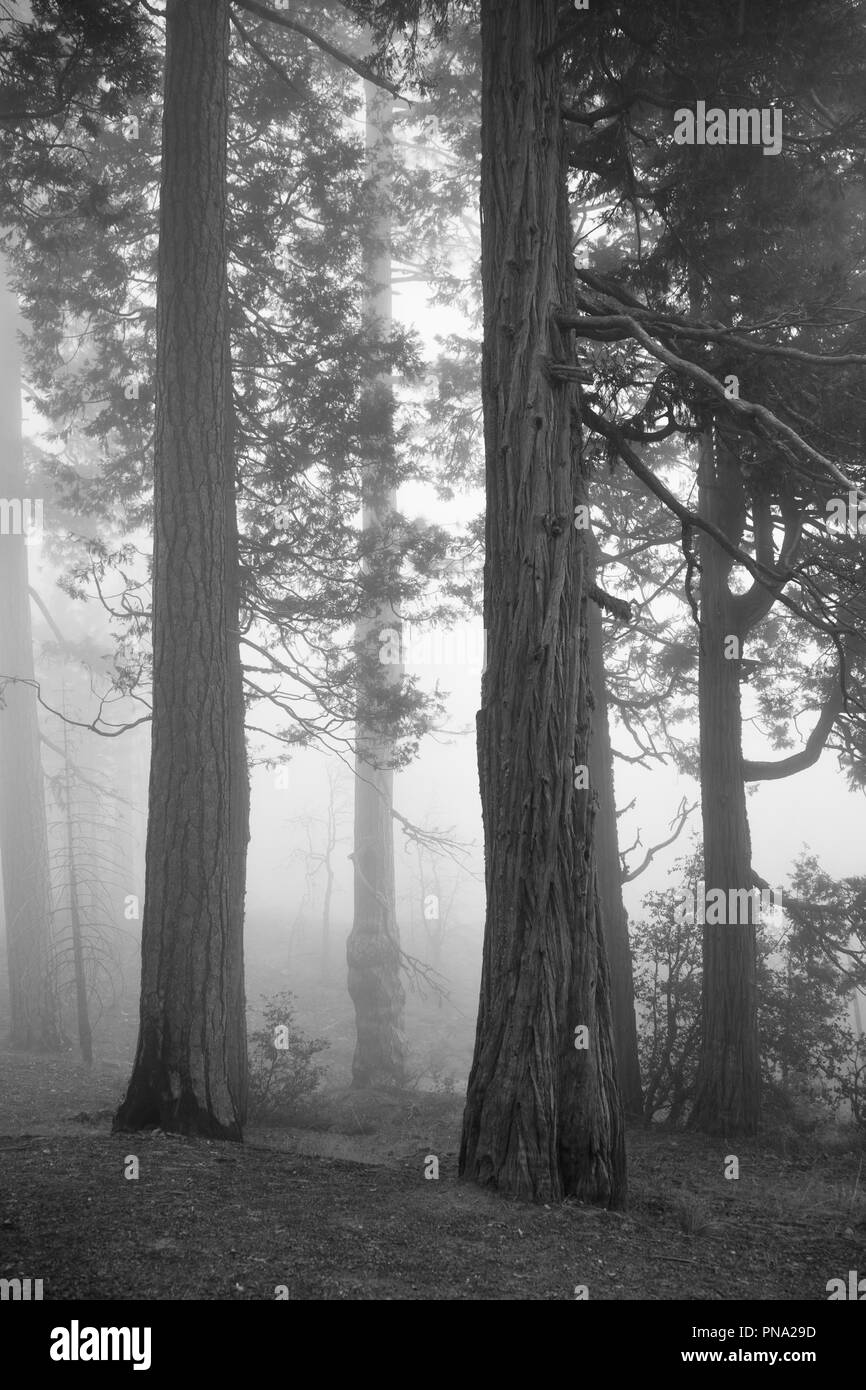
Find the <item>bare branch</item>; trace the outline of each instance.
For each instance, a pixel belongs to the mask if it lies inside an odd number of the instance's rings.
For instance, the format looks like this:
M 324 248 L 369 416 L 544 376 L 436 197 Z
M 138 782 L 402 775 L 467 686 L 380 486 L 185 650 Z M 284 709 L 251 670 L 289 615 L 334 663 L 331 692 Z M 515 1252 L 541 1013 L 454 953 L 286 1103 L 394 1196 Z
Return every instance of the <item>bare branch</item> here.
M 675 827 L 672 834 L 666 839 L 647 849 L 643 861 L 635 870 L 627 871 L 624 853 L 620 852 L 620 856 L 622 863 L 622 872 L 621 881 L 624 883 L 632 881 L 642 874 L 659 852 L 676 841 L 682 832 L 690 815 L 698 808 L 699 802 L 689 807 L 683 797 L 674 820 L 670 824 Z
M 450 1002 L 450 995 L 442 982 L 446 982 L 446 977 L 429 964 L 405 952 L 402 948 L 398 948 L 401 968 L 406 972 L 410 982 L 410 988 L 417 988 L 420 998 L 425 999 L 422 986 L 426 985 L 442 1000 Z

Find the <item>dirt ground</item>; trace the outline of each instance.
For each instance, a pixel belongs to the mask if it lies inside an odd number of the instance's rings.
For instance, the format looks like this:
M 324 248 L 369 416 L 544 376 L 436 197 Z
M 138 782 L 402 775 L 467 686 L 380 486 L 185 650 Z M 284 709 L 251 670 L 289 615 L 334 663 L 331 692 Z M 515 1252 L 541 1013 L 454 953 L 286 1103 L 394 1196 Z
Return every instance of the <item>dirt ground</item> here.
M 866 1181 L 861 1150 L 783 1154 L 764 1143 L 738 1145 L 739 1179 L 723 1177 L 731 1146 L 659 1130 L 632 1129 L 629 1139 L 630 1203 L 621 1215 L 569 1202 L 553 1207 L 526 1205 L 457 1182 L 456 1161 L 462 1101 L 452 1096 L 418 1092 L 399 1098 L 324 1098 L 314 1128 L 250 1130 L 243 1145 L 184 1139 L 162 1133 L 111 1136 L 109 1123 L 126 1077 L 117 1070 L 0 1052 L 0 1278 L 42 1278 L 45 1300 L 91 1299 L 320 1300 L 571 1300 L 584 1284 L 591 1300 L 827 1300 L 826 1281 L 866 1267 Z M 439 1179 L 424 1179 L 427 1155 L 439 1160 Z M 138 1158 L 139 1178 L 124 1177 L 130 1155 Z

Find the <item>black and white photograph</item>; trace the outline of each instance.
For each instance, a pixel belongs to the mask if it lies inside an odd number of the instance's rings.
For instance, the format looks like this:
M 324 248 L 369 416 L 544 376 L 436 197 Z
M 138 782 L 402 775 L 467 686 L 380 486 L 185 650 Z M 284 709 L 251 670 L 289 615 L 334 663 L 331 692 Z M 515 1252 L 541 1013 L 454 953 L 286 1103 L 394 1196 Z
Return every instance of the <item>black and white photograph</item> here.
M 568 1331 L 631 1372 L 728 1362 L 862 1366 L 863 1323 L 826 1305 L 866 1294 L 866 0 L 0 0 L 0 1328 L 26 1367 L 51 1379 L 108 1374 L 261 1373 L 300 1330 L 292 1310 L 213 1309 L 212 1304 L 569 1301 Z

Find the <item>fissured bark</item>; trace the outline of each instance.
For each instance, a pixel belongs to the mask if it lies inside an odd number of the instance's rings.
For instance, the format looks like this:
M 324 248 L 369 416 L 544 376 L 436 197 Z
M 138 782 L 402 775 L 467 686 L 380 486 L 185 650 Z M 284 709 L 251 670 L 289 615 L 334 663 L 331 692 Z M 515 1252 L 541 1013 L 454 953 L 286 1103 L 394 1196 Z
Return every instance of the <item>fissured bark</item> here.
M 539 56 L 557 35 L 557 0 L 482 0 L 482 271 L 484 302 L 483 390 L 487 497 L 485 597 L 487 656 L 477 728 L 486 867 L 487 911 L 477 1035 L 464 1119 L 459 1169 L 464 1176 L 509 1195 L 549 1202 L 571 1196 L 615 1206 L 625 1199 L 624 1141 L 610 1018 L 610 985 L 598 906 L 591 789 L 575 790 L 574 767 L 588 764 L 590 717 L 586 595 L 591 576 L 588 529 L 575 527 L 575 507 L 587 501 L 576 385 L 556 373 L 554 363 L 573 362 L 572 340 L 556 328 L 555 311 L 571 307 L 572 262 L 559 58 Z
M 153 726 L 142 945 L 141 1032 L 132 1077 L 114 1124 L 119 1130 L 155 1124 L 165 1129 L 239 1140 L 245 1111 L 247 1068 L 242 939 L 243 900 L 248 814 L 238 622 L 237 548 L 226 261 L 226 142 L 228 91 L 229 13 L 228 0 L 168 0 L 158 283 L 153 604 Z

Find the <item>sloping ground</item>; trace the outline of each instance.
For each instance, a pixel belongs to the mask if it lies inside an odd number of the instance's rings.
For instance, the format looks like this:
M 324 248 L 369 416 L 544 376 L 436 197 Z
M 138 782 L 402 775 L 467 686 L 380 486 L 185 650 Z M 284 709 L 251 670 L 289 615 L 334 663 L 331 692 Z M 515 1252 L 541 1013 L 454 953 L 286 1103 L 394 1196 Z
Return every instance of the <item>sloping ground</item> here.
M 631 1208 L 623 1216 L 569 1203 L 553 1208 L 512 1203 L 457 1182 L 455 1156 L 461 1103 L 441 1095 L 380 1103 L 350 1100 L 332 1110 L 341 1131 L 251 1131 L 247 1145 L 236 1146 L 155 1134 L 111 1136 L 110 1115 L 124 1080 L 116 1073 L 89 1074 L 74 1063 L 0 1053 L 0 1277 L 43 1279 L 45 1299 L 273 1299 L 281 1285 L 292 1299 L 562 1300 L 574 1298 L 575 1285 L 587 1285 L 591 1300 L 780 1299 L 826 1300 L 826 1282 L 864 1264 L 866 1210 L 857 1154 L 820 1155 L 794 1162 L 742 1145 L 739 1180 L 724 1179 L 726 1146 L 671 1134 L 634 1132 L 630 1141 Z M 425 1157 L 434 1152 L 440 1161 L 439 1181 L 424 1179 Z M 127 1157 L 139 1158 L 139 1179 L 123 1177 Z

